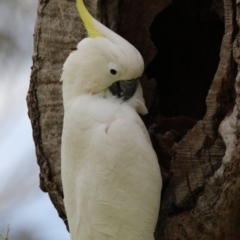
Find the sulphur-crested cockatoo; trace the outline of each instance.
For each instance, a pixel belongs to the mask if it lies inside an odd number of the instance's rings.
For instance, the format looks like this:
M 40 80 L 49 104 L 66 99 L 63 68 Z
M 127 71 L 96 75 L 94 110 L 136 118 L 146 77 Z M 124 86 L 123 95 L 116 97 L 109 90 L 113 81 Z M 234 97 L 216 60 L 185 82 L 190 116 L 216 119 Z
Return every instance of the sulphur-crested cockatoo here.
M 86 9 L 82 0 L 78 0 L 77 7 L 89 37 L 84 39 L 78 43 L 77 50 L 71 53 L 64 64 L 62 76 L 63 86 L 64 118 L 61 153 L 61 167 L 64 196 L 64 202 L 70 229 L 71 240 L 153 240 L 155 228 L 158 216 L 162 183 L 158 162 L 145 127 L 137 112 L 143 114 L 147 113 L 140 84 L 137 79 L 142 75 L 144 67 L 143 59 L 138 51 L 128 42 L 93 18 Z

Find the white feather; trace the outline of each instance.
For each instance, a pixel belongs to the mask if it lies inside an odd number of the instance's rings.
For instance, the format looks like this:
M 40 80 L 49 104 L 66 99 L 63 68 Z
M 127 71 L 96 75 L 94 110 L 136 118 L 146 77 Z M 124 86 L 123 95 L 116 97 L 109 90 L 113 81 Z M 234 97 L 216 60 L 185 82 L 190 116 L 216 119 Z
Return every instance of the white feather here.
M 103 34 L 101 36 L 82 40 L 78 45 L 77 50 L 71 53 L 64 64 L 62 76 L 63 86 L 64 120 L 62 137 L 61 158 L 61 167 L 64 196 L 64 202 L 70 229 L 71 240 L 154 240 L 154 230 L 157 222 L 162 184 L 160 171 L 156 155 L 152 147 L 146 128 L 137 113 L 146 114 L 147 110 L 143 99 L 141 86 L 138 82 L 137 92 L 126 102 L 113 96 L 108 89 L 114 82 L 121 80 L 129 80 L 138 78 L 142 75 L 144 68 L 143 60 L 138 50 L 120 36 L 93 19 L 88 26 L 97 28 L 93 31 Z M 90 16 L 84 7 L 88 22 Z M 111 68 L 115 69 L 116 74 L 111 74 Z
M 144 125 L 134 109 L 126 103 L 123 103 L 117 99 L 111 98 L 104 98 L 94 95 L 86 95 L 78 97 L 65 111 L 62 144 L 62 176 L 64 192 L 65 197 L 64 201 L 69 222 L 72 240 L 89 240 L 91 239 L 102 240 L 112 239 L 117 240 L 154 240 L 153 234 L 159 212 L 161 181 L 159 166 Z

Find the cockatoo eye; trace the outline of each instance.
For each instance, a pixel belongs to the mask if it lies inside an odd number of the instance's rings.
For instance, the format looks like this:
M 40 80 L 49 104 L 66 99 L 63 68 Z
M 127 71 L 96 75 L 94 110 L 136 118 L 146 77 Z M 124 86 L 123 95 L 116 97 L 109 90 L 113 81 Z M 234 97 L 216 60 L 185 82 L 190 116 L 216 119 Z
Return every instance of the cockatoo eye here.
M 113 75 L 118 75 L 119 74 L 119 70 L 117 65 L 114 63 L 109 63 L 108 65 L 108 69 L 112 76 Z
M 113 75 L 116 75 L 117 73 L 118 72 L 114 69 L 110 69 L 110 73 Z

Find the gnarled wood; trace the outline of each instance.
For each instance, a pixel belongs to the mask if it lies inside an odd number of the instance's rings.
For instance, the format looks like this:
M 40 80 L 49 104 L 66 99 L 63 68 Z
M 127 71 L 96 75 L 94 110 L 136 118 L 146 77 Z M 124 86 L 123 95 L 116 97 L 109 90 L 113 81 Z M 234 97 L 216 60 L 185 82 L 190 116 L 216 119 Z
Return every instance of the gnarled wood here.
M 196 0 L 158 0 L 145 1 L 109 0 L 86 0 L 86 4 L 91 13 L 106 25 L 117 31 L 139 49 L 144 58 L 150 80 L 144 75 L 142 82 L 147 105 L 150 110 L 149 115 L 144 118 L 147 126 L 155 125 L 152 129 L 152 138 L 154 146 L 158 155 L 164 179 L 164 185 L 161 210 L 156 233 L 157 239 L 218 239 L 235 240 L 240 239 L 240 231 L 238 225 L 240 221 L 240 202 L 239 131 L 239 86 L 240 76 L 236 77 L 240 57 L 238 28 L 240 11 L 239 4 L 232 0 L 214 1 L 201 0 L 201 4 Z M 86 35 L 75 6 L 75 0 L 41 0 L 39 5 L 34 37 L 34 50 L 31 80 L 27 99 L 30 117 L 32 125 L 38 163 L 40 167 L 40 186 L 43 191 L 48 192 L 51 199 L 61 218 L 67 223 L 64 207 L 60 173 L 60 151 L 63 114 L 61 85 L 60 80 L 62 66 L 68 55 L 80 40 Z M 189 109 L 184 110 L 187 114 L 166 116 L 162 113 L 176 101 L 184 108 L 183 101 L 176 98 L 165 102 L 164 111 L 160 102 L 159 93 L 159 79 L 153 74 L 151 64 L 158 67 L 158 54 L 161 55 L 161 42 L 154 38 L 154 32 L 158 27 L 157 19 L 162 12 L 166 16 L 173 13 L 167 7 L 172 3 L 171 7 L 181 16 L 187 17 L 190 21 L 215 23 L 217 18 L 209 14 L 213 9 L 225 23 L 225 32 L 221 44 L 220 59 L 217 70 L 212 64 L 211 71 L 216 72 L 211 84 L 204 86 L 209 88 L 205 104 L 206 109 L 199 107 L 200 114 L 191 114 Z M 168 32 L 169 36 L 177 31 L 171 26 L 160 33 Z M 179 72 L 179 78 L 185 80 L 180 68 L 173 68 L 173 73 Z M 183 34 L 179 49 L 188 41 Z M 204 100 L 206 93 L 199 91 L 200 97 Z M 177 92 L 174 84 L 173 82 L 173 92 Z M 198 56 L 193 56 L 197 64 Z M 189 92 L 191 88 L 184 86 Z M 202 34 L 195 30 L 195 34 Z M 203 74 L 202 81 L 206 80 Z

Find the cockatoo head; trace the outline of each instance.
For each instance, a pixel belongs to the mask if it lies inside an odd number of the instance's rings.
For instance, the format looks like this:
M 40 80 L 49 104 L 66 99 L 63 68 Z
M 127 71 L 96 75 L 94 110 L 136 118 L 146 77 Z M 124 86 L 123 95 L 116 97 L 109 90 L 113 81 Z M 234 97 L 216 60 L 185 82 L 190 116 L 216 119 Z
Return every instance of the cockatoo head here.
M 67 59 L 63 67 L 63 71 L 61 79 L 63 82 L 63 97 L 68 98 L 68 99 L 77 97 L 83 94 L 96 94 L 110 89 L 113 94 L 123 98 L 125 100 L 129 99 L 134 93 L 137 87 L 138 83 L 137 79 L 142 75 L 144 68 L 144 63 L 142 57 L 136 48 L 123 38 L 109 29 L 92 17 L 85 7 L 83 1 L 84 0 L 77 0 L 77 7 L 89 37 L 84 39 L 78 43 L 77 50 L 71 53 Z

